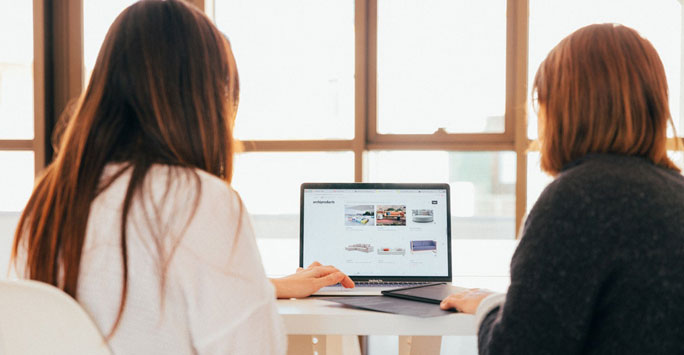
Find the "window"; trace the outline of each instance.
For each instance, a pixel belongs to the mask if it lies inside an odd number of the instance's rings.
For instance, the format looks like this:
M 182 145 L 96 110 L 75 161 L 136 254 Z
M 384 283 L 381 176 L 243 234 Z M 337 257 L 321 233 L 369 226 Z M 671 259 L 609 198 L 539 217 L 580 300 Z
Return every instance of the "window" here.
M 19 151 L 0 151 L 0 162 L 3 170 L 10 173 L 0 174 L 0 196 L 3 196 L 0 200 L 0 212 L 12 212 L 21 211 L 27 202 L 33 188 L 34 176 L 34 155 L 33 151 L 17 150 Z
M 217 25 L 230 39 L 240 75 L 241 95 L 236 131 L 237 138 L 244 140 L 342 139 L 352 139 L 354 131 L 354 1 L 326 0 L 300 0 L 296 1 L 266 0 L 240 0 L 222 1 L 215 2 L 215 20 Z
M 317 0 L 287 2 L 272 0 L 251 1 L 217 0 L 210 3 L 217 26 L 231 39 L 241 78 L 241 101 L 236 124 L 236 136 L 243 141 L 247 152 L 237 156 L 234 183 L 254 217 L 258 238 L 297 237 L 298 186 L 300 182 L 365 181 L 396 182 L 448 182 L 452 190 L 454 238 L 514 238 L 520 207 L 515 197 L 518 192 L 518 154 L 516 148 L 514 123 L 523 111 L 515 109 L 515 100 L 524 100 L 524 95 L 510 96 L 508 91 L 526 78 L 507 74 L 508 62 L 509 32 L 518 33 L 517 22 L 506 20 L 525 7 L 519 4 L 509 9 L 505 0 L 484 4 L 462 0 L 407 1 Z
M 33 187 L 34 165 L 34 81 L 33 64 L 34 60 L 33 35 L 34 31 L 33 10 L 33 2 L 29 1 L 11 2 L 3 0 L 0 4 L 0 48 L 4 48 L 0 53 L 0 172 L 0 211 L 20 211 L 27 201 Z
M 281 238 L 285 235 L 295 237 L 299 236 L 299 186 L 305 182 L 353 182 L 354 155 L 350 152 L 249 152 L 236 155 L 234 167 L 235 174 L 232 185 L 241 196 L 253 220 L 256 234 L 260 238 Z
M 381 134 L 401 133 L 408 134 L 430 134 L 441 128 L 451 133 L 504 133 L 506 61 L 506 4 L 505 0 L 489 1 L 461 1 L 445 0 L 424 2 L 420 0 L 402 1 L 378 0 L 377 23 L 377 131 Z
M 328 126 L 331 115 L 318 108 L 329 102 L 311 94 L 312 101 L 298 106 L 300 111 L 323 112 L 303 126 L 294 125 L 303 131 L 293 135 L 278 119 L 264 112 L 239 112 L 238 127 L 257 126 L 262 130 L 240 130 L 239 138 L 248 141 L 249 152 L 328 151 L 350 150 L 354 153 L 354 181 L 433 181 L 450 183 L 453 193 L 454 238 L 514 238 L 525 214 L 551 179 L 539 169 L 539 155 L 532 143 L 536 136 L 536 117 L 527 104 L 531 80 L 541 60 L 560 39 L 581 26 L 596 22 L 619 22 L 635 28 L 654 43 L 665 64 L 669 81 L 673 116 L 680 127 L 681 62 L 682 5 L 676 0 L 658 0 L 546 2 L 537 0 L 515 0 L 487 2 L 433 0 L 421 1 L 357 0 L 354 4 L 354 85 L 339 86 L 341 97 L 354 97 L 354 133 L 342 134 L 341 124 L 352 125 L 349 119 L 342 117 L 336 126 Z M 340 48 L 349 48 L 350 28 L 340 36 L 329 29 L 348 20 L 352 1 L 299 2 L 288 11 L 263 0 L 251 6 L 271 9 L 255 17 L 247 2 L 214 0 L 216 23 L 233 41 L 238 63 L 245 61 L 267 68 L 280 66 L 280 60 L 292 60 L 288 55 L 273 50 L 293 41 L 289 48 L 305 53 L 302 58 L 325 58 L 324 52 L 334 55 L 335 49 L 322 45 L 301 28 L 315 29 L 340 43 Z M 262 93 L 280 93 L 282 72 L 270 73 L 259 84 L 264 105 L 279 100 Z M 352 69 L 351 54 L 325 63 L 312 65 Z M 256 28 L 271 27 L 297 38 L 254 35 Z M 275 171 L 275 161 L 258 166 L 261 171 Z M 316 124 L 336 129 L 340 134 L 332 136 Z M 270 123 L 280 128 L 277 134 L 268 133 Z M 236 178 L 249 173 L 236 167 Z M 276 19 L 268 18 L 274 11 L 282 15 Z M 244 191 L 245 199 L 253 192 Z
M 680 117 L 684 113 L 681 109 L 680 99 L 682 82 L 681 78 L 682 58 L 682 6 L 679 0 L 654 0 L 650 1 L 638 0 L 590 0 L 558 1 L 530 0 L 529 71 L 529 82 L 530 88 L 538 67 L 550 50 L 563 38 L 579 28 L 594 23 L 619 23 L 633 28 L 652 43 L 660 56 L 665 68 L 669 89 L 670 108 L 676 128 L 681 132 L 684 127 L 684 120 Z M 536 116 L 530 116 L 529 137 L 536 140 L 537 135 Z
M 235 131 L 246 150 L 236 158 L 234 185 L 255 217 L 258 237 L 297 237 L 298 184 L 305 181 L 426 181 L 450 183 L 453 193 L 454 238 L 514 238 L 526 213 L 550 179 L 540 171 L 536 146 L 536 116 L 527 103 L 531 81 L 541 60 L 560 39 L 581 26 L 596 22 L 618 22 L 635 28 L 653 43 L 664 61 L 669 83 L 671 108 L 680 137 L 684 128 L 682 104 L 682 3 L 677 0 L 581 0 L 575 1 L 497 0 L 484 3 L 464 0 L 297 0 L 187 0 L 205 10 L 232 42 L 241 78 L 241 100 Z M 135 0 L 55 2 L 52 10 L 38 2 L 0 2 L 0 29 L 0 46 L 14 49 L 0 53 L 0 170 L 14 172 L 1 178 L 0 193 L 13 201 L 3 200 L 0 210 L 16 210 L 24 204 L 32 185 L 13 182 L 24 181 L 51 160 L 44 150 L 54 117 L 60 113 L 68 99 L 75 97 L 88 79 L 105 33 L 117 14 Z M 60 78 L 53 78 L 55 104 L 46 104 L 45 73 L 32 72 L 48 63 Z M 55 38 L 65 38 L 68 54 L 60 53 L 61 43 L 51 43 L 56 53 L 42 54 L 44 34 L 56 28 Z M 74 15 L 83 15 L 82 27 L 70 28 Z
M 452 237 L 456 238 L 471 239 L 504 239 L 511 238 L 511 234 L 515 227 L 515 213 L 516 153 L 507 151 L 497 152 L 420 151 L 411 151 L 394 150 L 390 151 L 373 151 L 369 152 L 368 167 L 369 177 L 366 181 L 375 182 L 449 182 L 451 193 Z
M 135 2 L 135 0 L 88 0 L 83 2 L 83 52 L 84 88 L 88 83 L 100 49 L 109 28 L 118 15 L 127 7 Z

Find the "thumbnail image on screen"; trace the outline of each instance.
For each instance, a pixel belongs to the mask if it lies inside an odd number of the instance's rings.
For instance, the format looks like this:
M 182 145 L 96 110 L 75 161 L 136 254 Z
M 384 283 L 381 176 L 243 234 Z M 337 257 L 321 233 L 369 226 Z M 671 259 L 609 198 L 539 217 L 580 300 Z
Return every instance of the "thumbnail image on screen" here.
M 412 253 L 423 252 L 431 252 L 436 253 L 437 249 L 437 242 L 434 240 L 415 240 L 410 242 L 411 251 Z
M 431 209 L 416 209 L 412 210 L 412 221 L 416 223 L 429 223 L 434 221 L 434 211 Z
M 345 205 L 345 226 L 375 226 L 375 214 L 373 205 Z
M 364 243 L 359 243 L 355 244 L 352 244 L 345 247 L 345 250 L 350 251 L 357 251 L 365 253 L 369 253 L 373 252 L 374 248 L 372 245 Z
M 406 205 L 377 205 L 377 226 L 406 226 Z

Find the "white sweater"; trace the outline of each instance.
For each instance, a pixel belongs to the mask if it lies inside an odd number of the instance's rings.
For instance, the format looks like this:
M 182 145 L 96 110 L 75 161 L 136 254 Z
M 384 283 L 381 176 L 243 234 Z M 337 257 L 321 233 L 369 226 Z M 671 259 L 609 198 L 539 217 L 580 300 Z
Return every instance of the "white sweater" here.
M 235 192 L 223 181 L 203 171 L 195 170 L 198 180 L 191 170 L 157 165 L 149 171 L 144 183 L 142 198 L 136 198 L 130 211 L 127 225 L 128 277 L 128 296 L 121 322 L 109 345 L 115 354 L 285 354 L 286 342 L 282 321 L 277 313 L 274 288 L 265 275 L 248 215 Z M 109 333 L 119 309 L 122 283 L 121 228 L 122 203 L 130 177 L 130 168 L 94 200 L 90 210 L 79 278 L 77 298 L 105 336 Z M 103 174 L 103 180 L 119 169 L 122 165 L 109 165 Z M 165 287 L 161 293 L 161 272 L 166 274 Z M 160 263 L 160 249 L 166 263 Z M 193 215 L 193 207 L 197 198 L 197 207 Z

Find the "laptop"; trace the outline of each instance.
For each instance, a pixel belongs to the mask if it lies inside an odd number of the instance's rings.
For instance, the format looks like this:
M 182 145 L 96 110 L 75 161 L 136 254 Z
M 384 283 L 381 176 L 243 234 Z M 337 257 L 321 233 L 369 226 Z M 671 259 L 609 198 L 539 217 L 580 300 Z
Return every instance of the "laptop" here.
M 356 285 L 354 289 L 346 289 L 340 285 L 324 287 L 313 295 L 325 296 L 380 295 L 381 291 L 424 284 L 452 281 L 451 265 L 450 194 L 449 184 L 332 183 L 304 183 L 301 187 L 300 212 L 300 266 L 305 267 L 315 261 L 334 266 L 349 275 Z

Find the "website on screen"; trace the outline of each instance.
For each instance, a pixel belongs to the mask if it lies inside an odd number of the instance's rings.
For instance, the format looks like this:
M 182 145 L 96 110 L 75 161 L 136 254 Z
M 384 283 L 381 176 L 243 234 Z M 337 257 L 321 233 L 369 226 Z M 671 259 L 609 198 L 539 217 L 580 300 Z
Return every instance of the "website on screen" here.
M 349 275 L 375 276 L 446 276 L 448 271 L 447 195 L 446 190 L 368 190 L 306 189 L 304 193 L 303 224 L 303 251 L 305 266 L 314 261 L 334 265 Z

